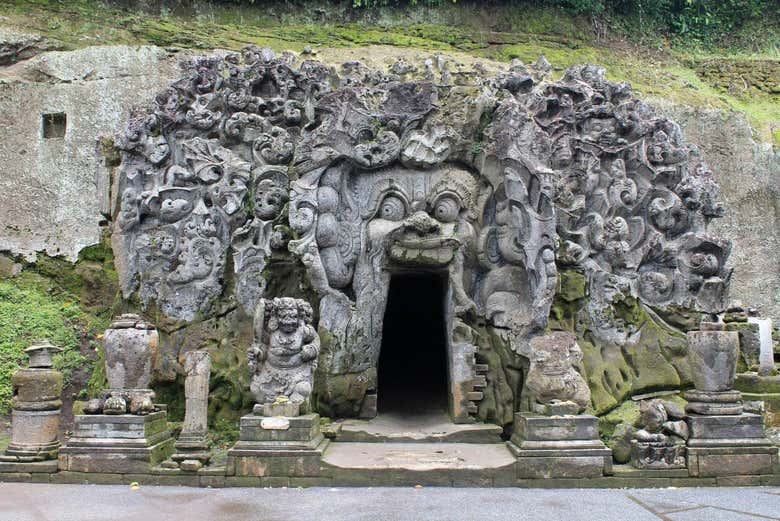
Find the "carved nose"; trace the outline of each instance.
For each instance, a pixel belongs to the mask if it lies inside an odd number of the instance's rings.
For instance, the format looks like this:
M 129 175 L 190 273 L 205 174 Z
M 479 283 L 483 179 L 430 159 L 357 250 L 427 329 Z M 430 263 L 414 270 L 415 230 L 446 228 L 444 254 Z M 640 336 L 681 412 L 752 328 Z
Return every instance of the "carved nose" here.
M 422 236 L 439 230 L 439 223 L 428 215 L 428 214 L 422 211 L 418 211 L 407 218 L 404 224 L 405 229 L 414 231 Z

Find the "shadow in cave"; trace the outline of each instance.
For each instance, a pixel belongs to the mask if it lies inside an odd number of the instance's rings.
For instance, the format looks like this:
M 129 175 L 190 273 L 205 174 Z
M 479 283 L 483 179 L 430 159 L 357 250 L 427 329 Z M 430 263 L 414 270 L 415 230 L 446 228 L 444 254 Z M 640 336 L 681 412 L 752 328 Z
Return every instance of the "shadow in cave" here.
M 383 332 L 378 371 L 378 413 L 383 414 L 414 415 L 428 413 L 448 413 L 448 386 L 446 348 L 446 329 L 444 308 L 446 288 L 446 278 L 434 273 L 401 274 L 392 275 L 384 319 Z

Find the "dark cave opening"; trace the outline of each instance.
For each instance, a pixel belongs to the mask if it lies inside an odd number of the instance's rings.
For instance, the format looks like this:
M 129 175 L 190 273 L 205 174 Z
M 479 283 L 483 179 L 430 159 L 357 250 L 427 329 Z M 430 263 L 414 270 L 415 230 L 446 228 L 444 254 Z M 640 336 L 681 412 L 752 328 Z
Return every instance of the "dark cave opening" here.
M 446 338 L 445 301 L 447 286 L 447 278 L 435 273 L 397 273 L 391 278 L 384 320 L 382 341 L 378 369 L 378 413 L 411 414 L 433 412 L 446 412 L 448 408 L 448 372 Z

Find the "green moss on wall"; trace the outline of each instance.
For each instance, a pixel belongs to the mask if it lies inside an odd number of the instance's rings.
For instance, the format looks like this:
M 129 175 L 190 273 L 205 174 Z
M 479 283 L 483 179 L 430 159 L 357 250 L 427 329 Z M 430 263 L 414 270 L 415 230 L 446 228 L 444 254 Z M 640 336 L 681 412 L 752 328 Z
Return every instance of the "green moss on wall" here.
M 84 310 L 73 294 L 37 273 L 26 271 L 17 276 L 0 278 L 0 413 L 8 412 L 11 393 L 10 377 L 17 368 L 26 365 L 26 357 L 22 351 L 36 340 L 45 338 L 64 350 L 55 357 L 55 366 L 64 373 L 66 388 L 73 383 L 76 376 L 83 378 L 90 374 L 96 355 L 94 349 L 96 337 L 107 326 L 107 320 Z

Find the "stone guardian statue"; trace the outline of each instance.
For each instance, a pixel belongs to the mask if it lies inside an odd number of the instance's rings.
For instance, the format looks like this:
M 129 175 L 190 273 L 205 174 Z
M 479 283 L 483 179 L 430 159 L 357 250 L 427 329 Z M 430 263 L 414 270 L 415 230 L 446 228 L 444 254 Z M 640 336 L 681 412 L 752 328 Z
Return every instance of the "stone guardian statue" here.
M 254 320 L 254 340 L 248 351 L 248 357 L 252 377 L 250 389 L 258 404 L 272 404 L 278 397 L 286 397 L 291 403 L 300 404 L 302 410 L 308 410 L 314 372 L 320 347 L 320 341 L 316 331 L 312 324 L 313 312 L 311 306 L 304 300 L 285 297 L 271 299 L 261 299 L 255 311 Z

